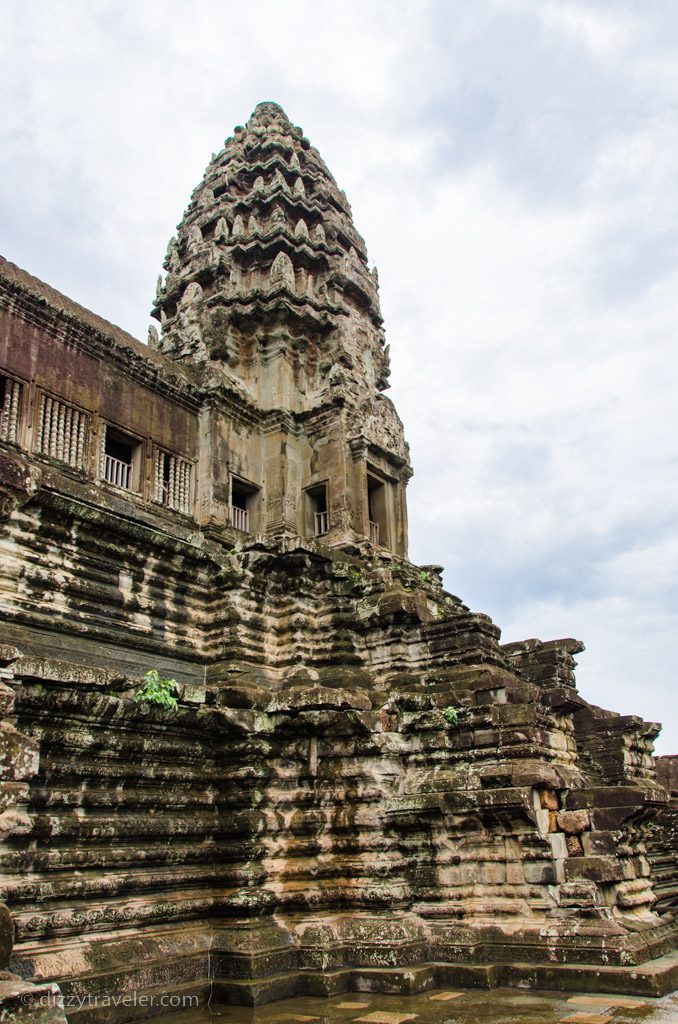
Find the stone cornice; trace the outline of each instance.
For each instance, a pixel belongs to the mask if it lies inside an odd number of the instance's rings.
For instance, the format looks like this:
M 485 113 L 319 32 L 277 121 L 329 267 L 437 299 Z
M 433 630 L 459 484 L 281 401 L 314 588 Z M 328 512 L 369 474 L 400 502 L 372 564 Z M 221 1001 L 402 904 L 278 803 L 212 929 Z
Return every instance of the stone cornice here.
M 166 398 L 194 411 L 199 407 L 200 397 L 198 386 L 184 367 L 175 364 L 114 325 L 99 317 L 0 256 L 0 306 L 46 335 L 74 346 L 97 359 L 111 363 L 127 376 Z

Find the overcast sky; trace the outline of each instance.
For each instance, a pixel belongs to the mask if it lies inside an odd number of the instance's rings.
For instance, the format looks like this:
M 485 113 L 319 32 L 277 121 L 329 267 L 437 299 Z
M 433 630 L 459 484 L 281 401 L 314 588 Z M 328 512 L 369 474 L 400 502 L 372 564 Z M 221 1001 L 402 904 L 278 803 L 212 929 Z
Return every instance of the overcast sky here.
M 575 636 L 588 646 L 579 659 L 579 689 L 594 704 L 666 723 L 658 750 L 677 752 L 678 468 L 676 317 L 678 286 L 678 5 L 675 0 L 341 0 L 194 0 L 51 0 L 3 0 L 0 27 L 0 251 L 7 257 L 143 340 L 165 246 L 211 156 L 261 99 L 277 100 L 317 147 L 352 204 L 355 221 L 379 270 L 383 310 L 393 366 L 391 394 L 405 422 L 416 473 L 410 485 L 411 557 L 419 563 L 443 563 L 447 588 L 500 624 L 505 640 Z

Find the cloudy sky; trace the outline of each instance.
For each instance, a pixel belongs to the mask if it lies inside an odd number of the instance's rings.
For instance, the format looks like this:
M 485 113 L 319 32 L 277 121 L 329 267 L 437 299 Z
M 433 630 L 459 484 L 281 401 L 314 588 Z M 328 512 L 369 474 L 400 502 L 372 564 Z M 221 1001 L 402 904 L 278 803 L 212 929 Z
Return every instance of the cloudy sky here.
M 167 242 L 212 153 L 261 99 L 276 99 L 318 148 L 352 203 L 356 224 L 380 273 L 383 312 L 392 352 L 392 391 L 411 442 L 415 476 L 410 486 L 411 554 L 414 561 L 443 563 L 447 588 L 496 620 L 506 640 L 574 636 L 586 642 L 578 674 L 580 690 L 594 703 L 666 723 L 658 750 L 677 752 L 678 472 L 676 313 L 678 286 L 678 6 L 674 0 L 329 0 L 114 0 L 3 0 L 0 30 L 0 252 L 141 339 L 146 337 L 150 302 Z

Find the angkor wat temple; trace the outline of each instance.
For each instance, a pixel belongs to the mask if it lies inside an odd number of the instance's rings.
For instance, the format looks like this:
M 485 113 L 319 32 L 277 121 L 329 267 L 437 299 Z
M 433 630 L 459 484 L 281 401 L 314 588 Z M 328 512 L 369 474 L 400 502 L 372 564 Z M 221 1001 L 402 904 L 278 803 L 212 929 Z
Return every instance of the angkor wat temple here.
M 412 471 L 401 422 L 385 392 L 389 371 L 376 279 L 346 200 L 316 150 L 276 104 L 263 102 L 210 162 L 169 245 L 152 312 L 161 327 L 143 344 L 6 261 L 0 261 L 0 700 L 2 704 L 2 988 L 10 1010 L 21 992 L 40 992 L 56 981 L 65 995 L 137 990 L 212 993 L 212 999 L 254 1004 L 293 994 L 507 985 L 661 994 L 678 986 L 675 762 L 664 758 L 660 786 L 652 749 L 659 725 L 593 707 L 576 690 L 573 659 L 583 646 L 573 639 L 502 644 L 498 627 L 442 589 L 439 566 L 415 566 L 407 558 L 406 488 Z M 134 699 L 150 669 L 179 682 L 177 709 Z M 97 1018 L 90 1007 L 68 1017 Z

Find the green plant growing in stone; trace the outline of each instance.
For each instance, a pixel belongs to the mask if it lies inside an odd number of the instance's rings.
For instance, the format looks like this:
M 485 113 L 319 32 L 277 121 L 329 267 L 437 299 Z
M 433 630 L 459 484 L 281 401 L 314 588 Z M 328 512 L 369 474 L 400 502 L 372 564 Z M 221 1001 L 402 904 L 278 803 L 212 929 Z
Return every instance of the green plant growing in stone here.
M 449 727 L 454 727 L 458 724 L 459 716 L 458 710 L 452 706 L 448 706 L 443 709 L 442 714 Z
M 424 569 L 419 572 L 419 579 L 421 583 L 427 583 L 430 579 L 430 573 Z
M 151 669 L 144 674 L 145 683 L 133 698 L 136 702 L 156 704 L 175 711 L 179 703 L 175 695 L 178 685 L 176 680 L 161 677 L 156 669 Z

